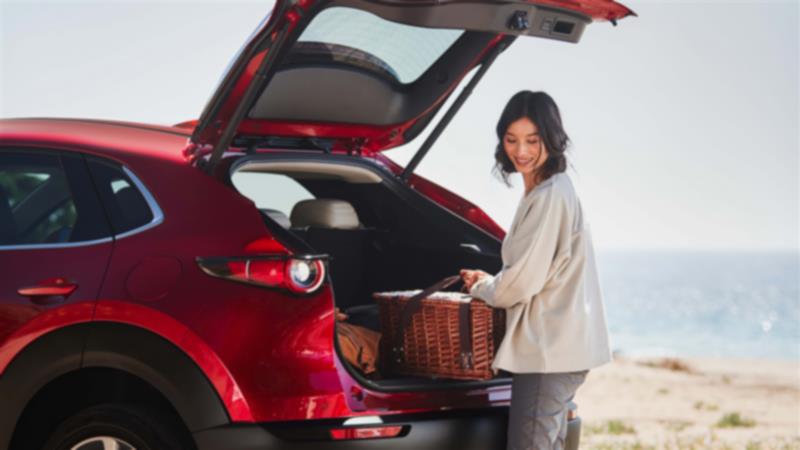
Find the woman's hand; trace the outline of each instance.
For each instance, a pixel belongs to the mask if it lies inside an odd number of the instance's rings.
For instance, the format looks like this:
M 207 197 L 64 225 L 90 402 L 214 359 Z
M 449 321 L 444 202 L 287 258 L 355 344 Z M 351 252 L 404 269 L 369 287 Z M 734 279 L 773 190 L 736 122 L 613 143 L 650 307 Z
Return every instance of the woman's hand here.
M 481 270 L 461 269 L 460 274 L 464 283 L 464 290 L 468 293 L 473 285 L 485 277 L 490 277 L 491 275 Z

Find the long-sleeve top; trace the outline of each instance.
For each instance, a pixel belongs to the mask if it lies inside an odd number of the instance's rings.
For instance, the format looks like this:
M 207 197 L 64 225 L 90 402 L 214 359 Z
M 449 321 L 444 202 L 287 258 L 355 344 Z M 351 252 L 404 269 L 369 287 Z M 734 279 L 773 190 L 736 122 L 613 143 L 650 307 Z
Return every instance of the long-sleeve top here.
M 590 230 L 572 182 L 566 173 L 560 172 L 543 181 L 521 198 L 511 226 L 502 243 L 502 268 L 496 275 L 482 278 L 470 288 L 470 294 L 494 307 L 506 309 L 506 332 L 492 365 L 493 370 L 503 369 L 513 373 L 531 373 L 566 372 L 590 369 L 612 360 L 602 295 Z

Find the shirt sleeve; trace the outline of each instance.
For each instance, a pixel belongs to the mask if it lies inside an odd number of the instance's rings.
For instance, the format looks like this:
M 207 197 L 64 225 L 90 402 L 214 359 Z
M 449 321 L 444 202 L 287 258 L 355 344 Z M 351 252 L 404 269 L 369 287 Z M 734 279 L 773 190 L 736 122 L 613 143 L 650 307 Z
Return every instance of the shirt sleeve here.
M 514 237 L 515 245 L 525 245 L 525 249 L 515 261 L 504 262 L 504 267 L 496 275 L 485 277 L 470 287 L 469 294 L 485 301 L 491 306 L 499 308 L 509 308 L 516 304 L 529 301 L 543 288 L 555 257 L 561 228 L 566 225 L 565 206 L 565 199 L 553 189 L 548 189 L 532 200 L 532 204 L 529 211 L 519 224 Z

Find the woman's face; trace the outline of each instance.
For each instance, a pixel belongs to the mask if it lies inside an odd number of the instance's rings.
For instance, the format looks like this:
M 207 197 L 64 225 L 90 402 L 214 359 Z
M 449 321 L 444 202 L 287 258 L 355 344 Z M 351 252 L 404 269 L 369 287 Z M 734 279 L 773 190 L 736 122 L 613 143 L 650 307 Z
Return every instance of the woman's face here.
M 543 165 L 547 158 L 548 154 L 547 150 L 538 132 L 538 128 L 528 117 L 523 117 L 511 123 L 508 127 L 503 140 L 504 149 L 518 172 L 529 175 L 536 171 Z

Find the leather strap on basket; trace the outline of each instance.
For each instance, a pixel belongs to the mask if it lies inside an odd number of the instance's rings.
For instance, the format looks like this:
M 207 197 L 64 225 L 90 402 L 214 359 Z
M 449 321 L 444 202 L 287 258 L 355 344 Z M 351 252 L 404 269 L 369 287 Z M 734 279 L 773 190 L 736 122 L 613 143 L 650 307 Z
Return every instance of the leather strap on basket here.
M 420 310 L 422 300 L 435 292 L 439 291 L 448 287 L 461 279 L 460 274 L 446 277 L 423 290 L 409 299 L 401 313 L 401 332 L 399 336 L 401 341 L 403 335 L 410 324 L 414 314 Z M 472 369 L 473 365 L 472 352 L 472 335 L 470 315 L 470 302 L 463 302 L 459 307 L 459 338 L 461 362 L 462 368 L 467 369 Z
M 409 299 L 401 313 L 401 330 L 405 331 L 408 327 L 414 314 L 420 310 L 422 300 L 435 292 L 443 289 L 453 284 L 461 278 L 460 275 L 453 275 L 444 278 L 418 293 Z
M 459 341 L 460 347 L 461 365 L 463 369 L 473 369 L 472 346 L 472 335 L 470 315 L 470 308 L 471 302 L 463 302 L 459 307 Z

